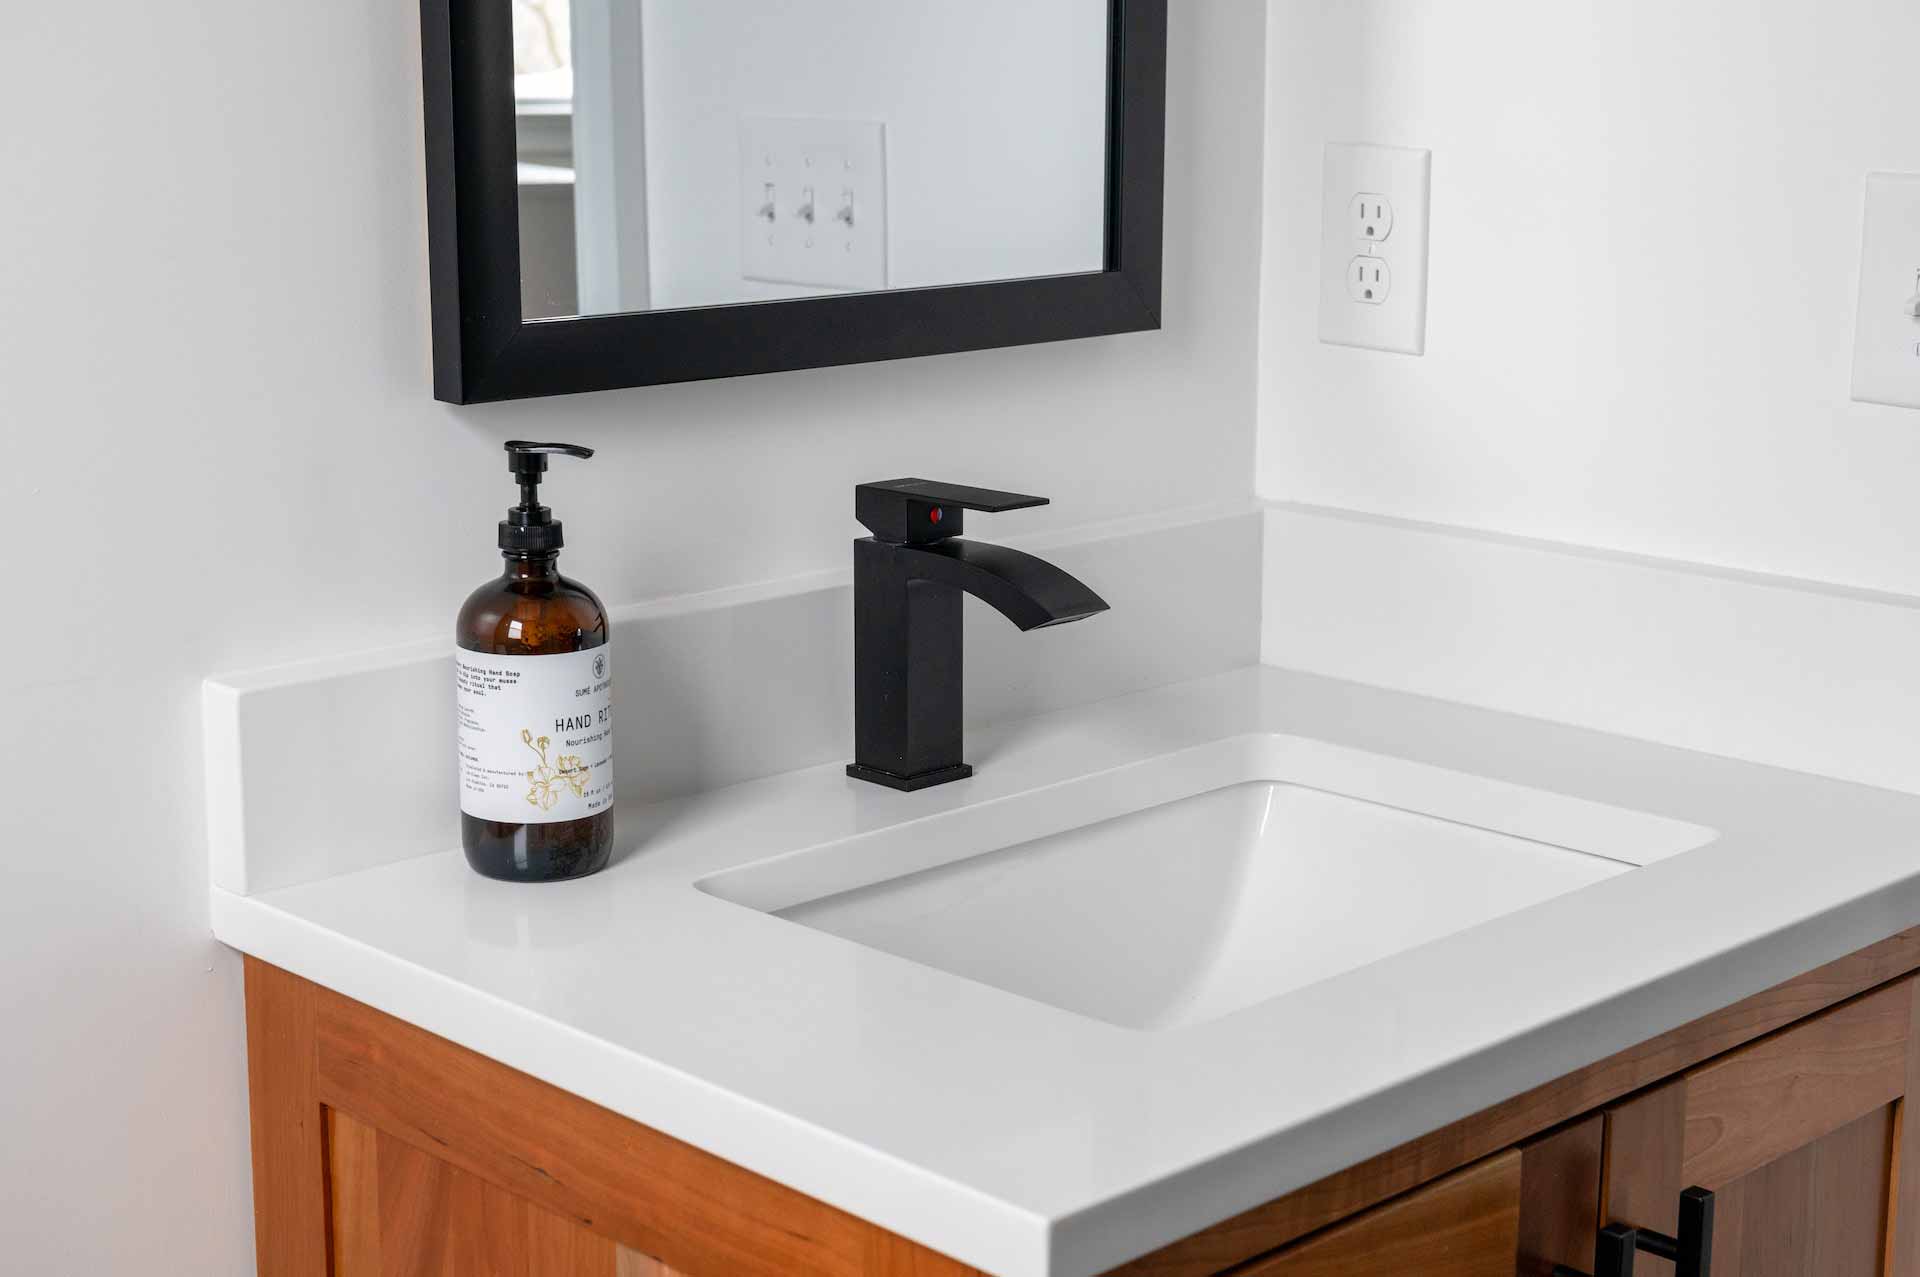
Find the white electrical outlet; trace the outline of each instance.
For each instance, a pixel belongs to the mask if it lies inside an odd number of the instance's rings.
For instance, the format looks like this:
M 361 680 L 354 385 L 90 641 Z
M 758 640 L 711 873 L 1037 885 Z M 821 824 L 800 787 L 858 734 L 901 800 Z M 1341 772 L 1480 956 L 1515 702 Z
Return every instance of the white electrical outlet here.
M 1920 298 L 1920 176 L 1880 173 L 1868 177 L 1851 397 L 1857 401 L 1920 409 Z
M 1319 333 L 1322 342 L 1417 355 L 1424 353 L 1428 264 L 1431 153 L 1420 149 L 1329 144 L 1324 159 Z
M 1364 192 L 1353 196 L 1348 213 L 1349 226 L 1356 232 L 1356 238 L 1369 242 L 1385 241 L 1392 233 L 1394 216 L 1392 204 L 1383 194 Z
M 745 117 L 739 122 L 740 170 L 739 214 L 742 226 L 742 277 L 761 281 L 850 290 L 878 290 L 887 287 L 887 207 L 883 125 L 869 122 Z
M 1379 256 L 1357 256 L 1348 266 L 1347 285 L 1349 295 L 1354 301 L 1370 305 L 1384 305 L 1388 300 L 1392 285 L 1391 269 L 1386 259 Z

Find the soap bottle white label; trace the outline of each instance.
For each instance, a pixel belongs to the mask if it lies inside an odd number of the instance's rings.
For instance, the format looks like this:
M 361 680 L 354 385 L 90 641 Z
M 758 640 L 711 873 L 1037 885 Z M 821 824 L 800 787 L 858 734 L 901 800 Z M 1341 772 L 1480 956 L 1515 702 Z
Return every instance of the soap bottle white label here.
M 545 655 L 502 655 L 455 650 L 460 810 L 479 819 L 513 823 L 555 823 L 579 819 L 610 809 L 613 797 L 612 738 L 612 666 L 608 645 L 584 651 Z

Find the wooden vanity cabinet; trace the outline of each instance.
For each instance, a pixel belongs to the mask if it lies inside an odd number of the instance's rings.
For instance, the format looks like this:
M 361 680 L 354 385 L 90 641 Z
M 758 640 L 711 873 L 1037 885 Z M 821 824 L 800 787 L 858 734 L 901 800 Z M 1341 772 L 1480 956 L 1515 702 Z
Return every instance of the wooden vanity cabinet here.
M 1605 1110 L 1604 1215 L 1628 1224 L 1673 1232 L 1679 1191 L 1694 1183 L 1714 1193 L 1713 1277 L 1866 1277 L 1920 1274 L 1920 1170 L 1907 1143 L 1906 1097 L 1920 1067 L 1915 1041 L 1920 977 L 1909 977 L 1871 992 L 1657 1085 Z M 1664 1277 L 1674 1270 L 1667 1262 L 1648 1258 L 1635 1270 Z
M 1712 1277 L 1913 1277 L 1920 1274 L 1920 1174 L 1900 1175 L 1903 1159 L 1912 1168 L 1904 1098 L 1920 1080 L 1920 977 L 1908 975 L 1653 1084 L 1601 1109 L 1396 1198 L 1232 1271 L 1235 1277 L 1507 1277 L 1548 1277 L 1556 1264 L 1591 1272 L 1596 1231 L 1610 1221 L 1675 1235 L 1681 1190 L 1696 1185 L 1714 1194 Z M 1672 1277 L 1674 1263 L 1644 1252 L 1636 1257 L 1635 1276 Z
M 1920 1120 L 1909 1120 L 1905 1100 L 1920 1074 L 1920 930 L 1893 937 L 1123 1265 L 1113 1277 L 1545 1277 L 1556 1263 L 1591 1272 L 1595 1232 L 1608 1221 L 1674 1233 L 1680 1190 L 1696 1183 L 1716 1194 L 1713 1277 L 1920 1277 Z M 265 1277 L 979 1277 L 974 1269 L 379 1012 L 248 958 L 248 1033 L 259 1272 Z M 1669 1277 L 1672 1264 L 1643 1253 L 1635 1277 Z
M 835 1208 L 275 967 L 247 958 L 245 971 L 257 1263 L 260 1277 L 840 1277 L 979 1277 L 972 1269 Z

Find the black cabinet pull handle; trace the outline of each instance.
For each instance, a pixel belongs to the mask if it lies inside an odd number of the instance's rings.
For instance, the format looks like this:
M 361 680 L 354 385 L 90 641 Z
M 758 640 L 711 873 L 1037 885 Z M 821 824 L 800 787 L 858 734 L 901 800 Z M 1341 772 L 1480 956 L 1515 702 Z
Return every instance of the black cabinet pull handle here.
M 1710 1277 L 1714 1195 L 1697 1185 L 1682 1191 L 1679 1201 L 1679 1227 L 1677 1237 L 1647 1229 L 1638 1229 L 1615 1223 L 1601 1230 L 1596 1240 L 1593 1277 L 1633 1277 L 1636 1252 L 1642 1251 L 1674 1262 L 1677 1277 Z M 1590 1277 L 1578 1270 L 1555 1264 L 1552 1277 Z

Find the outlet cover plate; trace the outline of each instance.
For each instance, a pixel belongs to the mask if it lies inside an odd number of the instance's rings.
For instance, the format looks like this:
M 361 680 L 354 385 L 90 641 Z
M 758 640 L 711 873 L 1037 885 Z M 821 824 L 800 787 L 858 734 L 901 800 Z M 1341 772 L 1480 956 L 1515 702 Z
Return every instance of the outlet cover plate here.
M 1328 144 L 1324 158 L 1319 337 L 1325 343 L 1416 355 L 1425 354 L 1431 157 L 1429 150 L 1365 145 Z M 1361 254 L 1382 257 L 1391 275 L 1391 290 L 1385 299 L 1376 303 L 1357 299 L 1349 287 L 1348 271 Z M 1392 207 L 1391 231 L 1383 238 L 1369 240 L 1362 225 L 1353 224 L 1356 197 L 1364 193 L 1383 197 Z
M 1920 409 L 1920 321 L 1904 312 L 1920 287 L 1920 176 L 1877 172 L 1868 177 L 1851 397 L 1856 401 Z
M 742 227 L 742 277 L 753 280 L 856 291 L 881 290 L 887 287 L 887 213 L 884 127 L 881 123 L 820 119 L 742 117 L 739 130 L 740 168 L 739 216 Z M 814 217 L 810 223 L 800 215 L 805 192 L 812 190 Z M 771 186 L 774 217 L 770 222 L 762 213 Z M 848 206 L 853 210 L 851 226 L 838 216 Z

